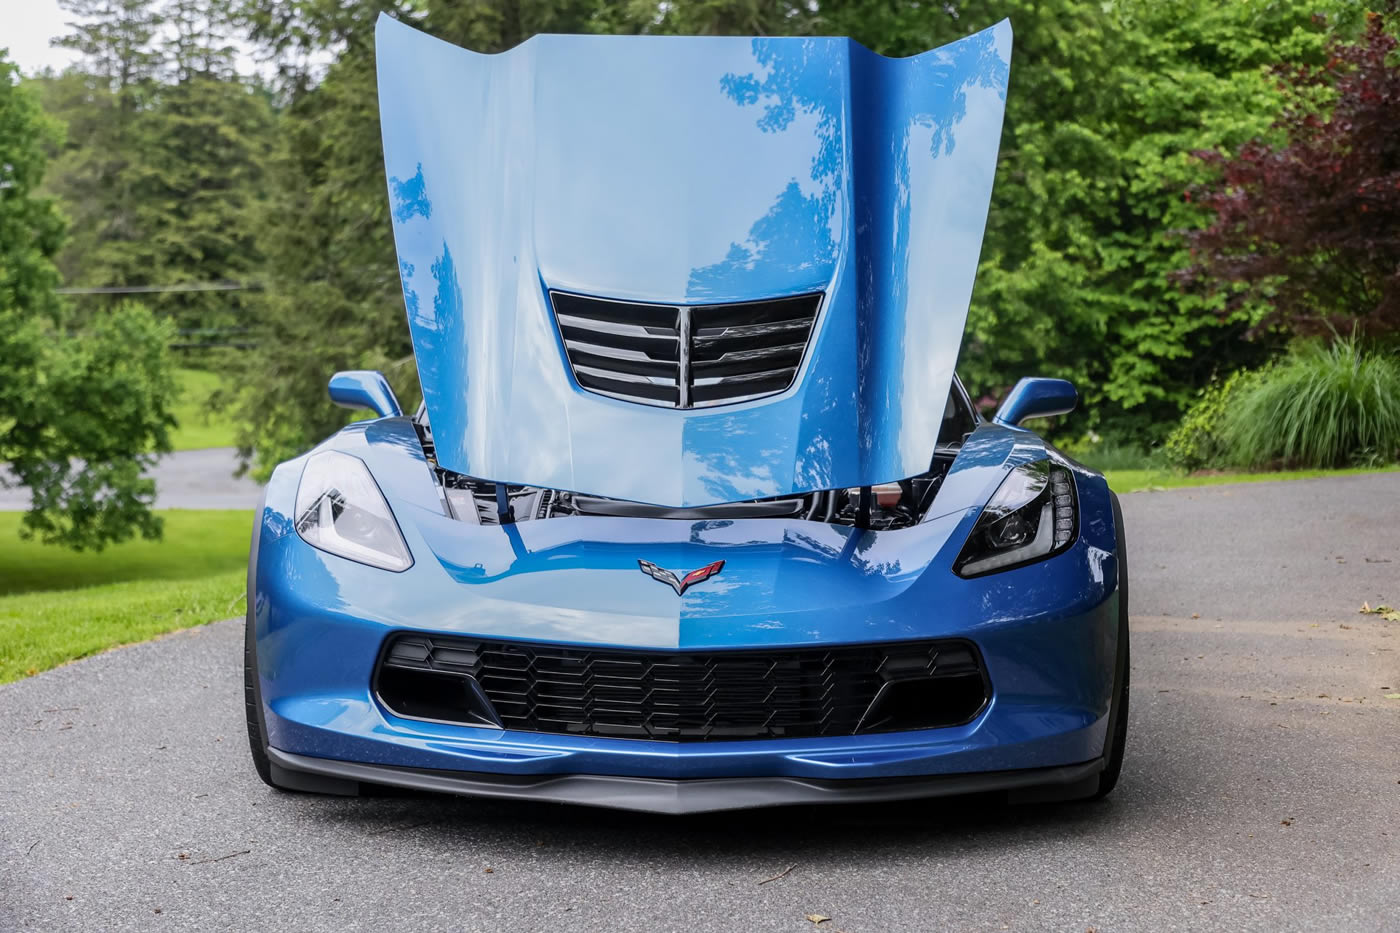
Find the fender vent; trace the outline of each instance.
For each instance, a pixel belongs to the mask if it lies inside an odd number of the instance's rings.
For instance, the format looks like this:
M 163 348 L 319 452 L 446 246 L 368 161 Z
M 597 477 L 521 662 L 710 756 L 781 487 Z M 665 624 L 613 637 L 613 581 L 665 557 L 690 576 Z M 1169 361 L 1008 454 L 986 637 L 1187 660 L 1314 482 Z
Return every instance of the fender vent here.
M 783 392 L 792 385 L 810 339 L 821 297 L 820 293 L 764 301 L 704 306 L 675 306 L 615 301 L 551 291 L 553 308 L 574 377 L 582 388 L 599 394 L 663 407 L 695 408 L 737 403 Z

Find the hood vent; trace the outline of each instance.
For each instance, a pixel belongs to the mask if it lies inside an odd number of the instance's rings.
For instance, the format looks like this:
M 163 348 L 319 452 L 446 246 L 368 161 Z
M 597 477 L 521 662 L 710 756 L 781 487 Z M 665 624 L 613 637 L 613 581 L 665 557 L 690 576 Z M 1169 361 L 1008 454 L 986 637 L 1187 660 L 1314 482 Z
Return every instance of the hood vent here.
M 820 293 L 764 301 L 702 306 L 676 306 L 613 301 L 554 291 L 551 300 L 574 377 L 583 389 L 607 396 L 663 407 L 698 408 L 737 403 L 783 392 L 792 385 L 810 339 L 821 298 Z

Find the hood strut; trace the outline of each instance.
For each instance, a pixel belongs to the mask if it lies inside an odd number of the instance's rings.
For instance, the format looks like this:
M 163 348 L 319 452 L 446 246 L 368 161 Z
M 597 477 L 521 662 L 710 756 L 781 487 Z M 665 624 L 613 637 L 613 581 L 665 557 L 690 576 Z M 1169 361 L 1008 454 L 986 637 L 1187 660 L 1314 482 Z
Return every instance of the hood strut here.
M 498 483 L 495 487 L 495 496 L 498 516 L 501 525 L 514 523 L 515 519 L 512 506 L 510 504 L 505 483 Z

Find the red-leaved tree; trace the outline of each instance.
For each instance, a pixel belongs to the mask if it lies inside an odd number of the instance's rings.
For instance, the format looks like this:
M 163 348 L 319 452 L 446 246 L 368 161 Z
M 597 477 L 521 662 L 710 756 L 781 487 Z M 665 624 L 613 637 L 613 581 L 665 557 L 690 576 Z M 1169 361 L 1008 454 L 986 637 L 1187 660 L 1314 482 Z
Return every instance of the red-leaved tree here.
M 1370 337 L 1400 335 L 1400 58 L 1393 30 L 1400 21 L 1400 0 L 1387 0 L 1385 13 L 1369 13 L 1364 34 L 1355 41 L 1333 40 L 1324 66 L 1280 68 L 1279 77 L 1290 104 L 1275 124 L 1280 142 L 1254 141 L 1232 156 L 1205 150 L 1194 155 L 1219 169 L 1215 182 L 1189 190 L 1185 195 L 1213 213 L 1209 227 L 1187 234 L 1195 264 L 1182 272 L 1183 280 L 1228 293 L 1231 308 L 1250 300 L 1270 309 L 1262 324 L 1285 326 L 1296 333 L 1350 332 L 1354 326 Z

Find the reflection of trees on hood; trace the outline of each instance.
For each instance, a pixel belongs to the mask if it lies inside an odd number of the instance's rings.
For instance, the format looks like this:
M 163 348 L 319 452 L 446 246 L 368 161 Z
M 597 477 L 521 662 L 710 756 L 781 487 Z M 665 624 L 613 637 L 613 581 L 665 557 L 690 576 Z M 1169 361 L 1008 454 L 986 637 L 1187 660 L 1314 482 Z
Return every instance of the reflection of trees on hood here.
M 771 208 L 754 222 L 744 243 L 732 243 L 724 261 L 691 271 L 687 297 L 701 298 L 728 290 L 724 287 L 736 276 L 752 269 L 759 260 L 795 271 L 834 260 L 838 246 L 832 232 L 837 216 L 845 144 L 841 109 L 848 70 L 840 57 L 828 55 L 832 40 L 753 39 L 752 47 L 756 63 L 769 69 L 762 81 L 754 74 L 727 74 L 720 81 L 722 92 L 741 107 L 763 103 L 763 112 L 756 124 L 765 133 L 786 132 L 800 112 L 815 116 L 818 146 L 811 165 L 810 176 L 816 191 L 806 195 L 795 177 L 777 195 Z
M 852 43 L 849 57 L 829 54 L 831 39 L 753 39 L 754 60 L 768 73 L 725 74 L 720 90 L 740 107 L 763 105 L 756 125 L 765 133 L 787 132 L 799 115 L 815 116 L 817 148 L 808 175 L 815 188 L 809 195 L 795 177 L 776 196 L 772 207 L 754 222 L 744 243 L 732 243 L 724 261 L 692 271 L 687 297 L 701 298 L 721 292 L 734 276 L 752 269 L 759 260 L 795 271 L 835 258 L 839 245 L 834 235 L 848 163 L 881 165 L 889 153 L 894 155 L 894 191 L 907 193 L 909 132 L 912 126 L 932 127 L 931 155 L 950 154 L 955 146 L 954 127 L 966 116 L 968 87 L 990 88 L 1005 100 L 1010 65 L 996 45 L 994 31 L 986 30 L 939 50 L 901 61 L 886 60 Z M 863 189 L 868 182 L 884 192 L 888 179 L 852 176 L 857 205 L 865 204 Z M 870 147 L 870 159 L 852 160 L 849 150 L 855 146 Z M 856 233 L 861 237 L 871 230 L 858 214 Z M 893 113 L 902 125 L 885 124 L 880 117 Z M 848 85 L 853 104 L 849 115 L 844 111 Z M 906 198 L 896 208 L 902 214 L 910 208 Z M 897 228 L 907 234 L 907 222 Z
M 877 539 L 877 533 L 852 528 L 843 530 L 846 535 L 845 545 L 839 549 L 818 540 L 811 535 L 798 531 L 788 531 L 785 543 L 811 551 L 828 560 L 848 563 L 862 575 L 896 577 L 903 571 L 900 561 L 873 563 L 856 557 L 866 555 Z
M 421 161 L 415 175 L 405 181 L 395 177 L 390 178 L 391 199 L 393 203 L 393 216 L 395 221 L 402 224 L 407 222 L 416 216 L 431 218 L 431 203 L 426 195 L 426 186 Z

